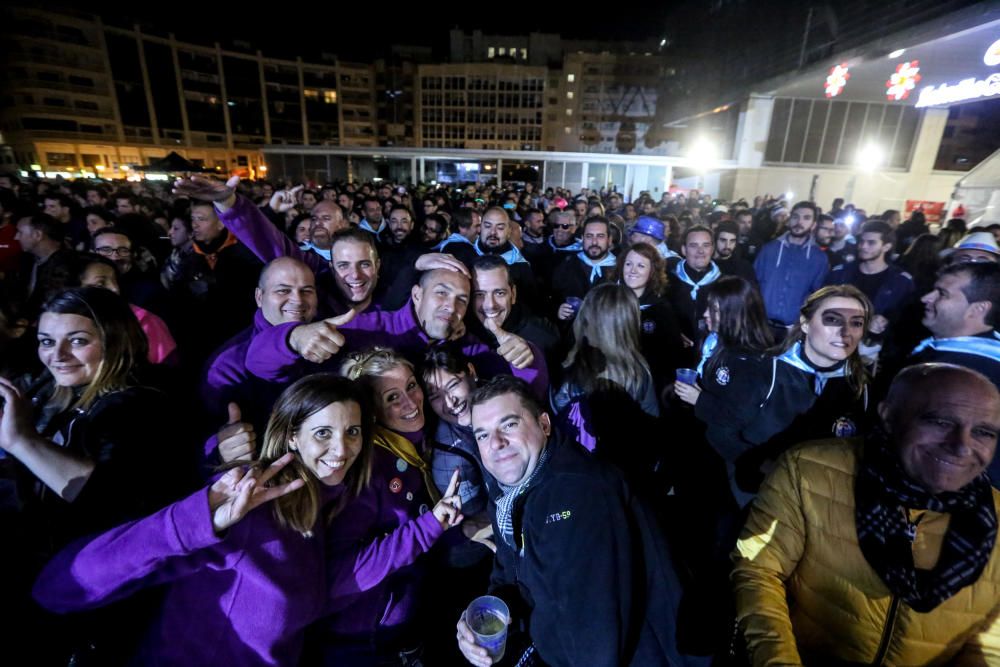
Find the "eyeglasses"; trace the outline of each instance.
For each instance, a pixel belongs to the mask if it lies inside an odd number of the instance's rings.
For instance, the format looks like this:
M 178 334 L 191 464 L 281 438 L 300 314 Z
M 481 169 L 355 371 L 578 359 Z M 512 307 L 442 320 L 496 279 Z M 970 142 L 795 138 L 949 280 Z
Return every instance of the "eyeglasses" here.
M 99 254 L 105 256 L 110 256 L 129 257 L 132 253 L 131 248 L 127 247 L 119 247 L 104 246 L 95 248 L 95 251 Z
M 575 227 L 575 223 L 555 223 L 553 227 L 561 229 L 563 230 L 567 230 L 572 228 Z

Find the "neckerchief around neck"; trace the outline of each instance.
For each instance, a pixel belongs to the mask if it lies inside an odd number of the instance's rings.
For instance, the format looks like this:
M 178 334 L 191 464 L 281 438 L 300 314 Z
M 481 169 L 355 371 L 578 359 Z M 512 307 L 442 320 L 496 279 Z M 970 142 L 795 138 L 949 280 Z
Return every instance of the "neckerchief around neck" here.
M 219 253 L 223 250 L 231 246 L 237 245 L 239 242 L 234 235 L 227 230 L 223 230 L 226 235 L 225 240 L 213 242 L 209 244 L 201 244 L 197 240 L 193 243 L 192 247 L 195 253 L 204 257 L 210 269 L 214 272 L 217 262 Z M 202 245 L 206 245 L 206 249 L 202 249 Z M 210 249 L 214 247 L 214 250 Z
M 548 243 L 553 250 L 557 252 L 578 252 L 582 250 L 582 243 L 578 240 L 574 240 L 574 242 L 565 246 L 557 246 L 554 241 L 554 237 L 549 237 Z
M 503 258 L 508 265 L 512 265 L 518 263 L 527 263 L 527 261 L 517 247 L 508 242 L 510 249 L 502 253 L 491 253 L 487 250 L 483 250 L 480 245 L 479 239 L 472 245 L 479 256 L 487 254 L 495 254 Z
M 932 337 L 924 340 L 911 352 L 911 356 L 916 355 L 927 349 L 942 352 L 959 353 L 973 355 L 995 360 L 1000 359 L 1000 338 L 995 331 L 989 336 L 967 336 L 937 339 Z
M 814 377 L 814 391 L 817 396 L 821 394 L 829 378 L 846 377 L 846 362 L 841 363 L 833 369 L 825 371 L 817 369 L 805 359 L 802 353 L 802 342 L 796 342 L 791 348 L 778 357 L 778 360 L 788 364 Z
M 699 377 L 703 377 L 703 371 L 706 364 L 718 346 L 718 334 L 715 332 L 711 332 L 704 340 L 701 351 L 701 357 L 696 369 Z
M 452 243 L 465 243 L 471 245 L 473 243 L 457 232 L 452 234 L 434 248 L 439 252 L 443 251 L 446 246 Z
M 496 499 L 495 503 L 497 515 L 497 523 L 504 541 L 511 547 L 515 547 L 513 528 L 512 512 L 515 500 L 529 488 L 549 459 L 551 448 L 551 440 L 543 450 L 534 469 L 527 478 L 517 485 L 509 486 L 498 483 L 502 493 L 500 497 Z
M 908 477 L 886 436 L 878 429 L 866 442 L 855 485 L 855 519 L 859 545 L 864 557 L 892 593 L 918 612 L 927 613 L 962 589 L 978 580 L 990 558 L 997 535 L 997 520 L 990 483 L 985 473 L 958 492 L 933 495 Z M 937 564 L 930 570 L 919 570 L 914 567 L 912 549 L 917 527 L 909 521 L 908 509 L 951 514 Z
M 692 300 L 696 300 L 699 289 L 716 281 L 721 277 L 721 272 L 715 262 L 711 262 L 709 271 L 702 279 L 696 282 L 689 277 L 685 269 L 686 261 L 682 261 L 677 263 L 675 270 L 675 275 L 683 282 L 692 286 L 691 295 Z
M 383 427 L 377 426 L 373 438 L 375 444 L 387 450 L 410 465 L 419 469 L 422 475 L 426 489 L 432 502 L 436 503 L 440 498 L 440 493 L 434 483 L 430 465 L 420 456 L 412 442 L 403 436 Z
M 591 268 L 591 273 L 589 279 L 589 283 L 594 284 L 601 278 L 602 274 L 601 268 L 614 267 L 616 264 L 616 259 L 613 253 L 609 252 L 602 260 L 595 262 L 588 257 L 584 251 L 580 251 L 577 256 L 582 262 Z

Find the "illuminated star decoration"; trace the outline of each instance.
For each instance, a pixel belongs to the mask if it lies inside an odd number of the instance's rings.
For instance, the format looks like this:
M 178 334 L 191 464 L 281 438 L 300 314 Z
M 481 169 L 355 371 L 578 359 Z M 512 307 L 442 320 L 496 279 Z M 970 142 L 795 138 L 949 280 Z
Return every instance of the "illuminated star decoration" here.
M 846 85 L 847 81 L 850 77 L 849 68 L 846 63 L 842 63 L 831 68 L 829 75 L 826 79 L 824 88 L 826 97 L 831 98 L 840 94 Z
M 899 101 L 907 98 L 916 85 L 922 78 L 919 72 L 920 68 L 918 59 L 899 64 L 890 78 L 886 83 L 887 87 L 887 99 L 894 101 Z

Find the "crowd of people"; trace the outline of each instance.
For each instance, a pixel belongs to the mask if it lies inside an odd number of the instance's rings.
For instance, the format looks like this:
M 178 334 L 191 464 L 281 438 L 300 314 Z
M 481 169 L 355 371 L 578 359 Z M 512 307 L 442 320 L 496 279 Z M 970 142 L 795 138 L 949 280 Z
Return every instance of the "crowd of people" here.
M 1000 546 L 997 542 L 1000 472 L 993 459 L 1000 427 L 1000 225 L 972 227 L 959 218 L 932 232 L 921 212 L 870 214 L 837 198 L 829 208 L 767 196 L 728 202 L 694 191 L 628 198 L 613 190 L 389 183 L 275 183 L 190 175 L 168 182 L 47 181 L 0 174 L 0 518 L 6 538 L 0 564 L 8 575 L 5 655 L 18 665 L 491 665 L 462 612 L 477 595 L 495 594 L 510 608 L 504 665 L 1000 664 Z

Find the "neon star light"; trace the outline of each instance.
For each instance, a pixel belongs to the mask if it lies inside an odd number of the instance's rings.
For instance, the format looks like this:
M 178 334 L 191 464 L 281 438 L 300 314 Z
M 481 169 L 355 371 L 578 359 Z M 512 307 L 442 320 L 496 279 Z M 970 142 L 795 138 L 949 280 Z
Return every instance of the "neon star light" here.
M 912 60 L 899 64 L 894 72 L 886 83 L 887 87 L 886 97 L 892 101 L 899 101 L 907 98 L 916 85 L 922 78 L 919 73 L 920 69 L 918 60 Z
M 849 72 L 849 68 L 845 62 L 832 67 L 826 80 L 824 89 L 826 98 L 835 97 L 841 93 L 845 87 L 850 76 Z

